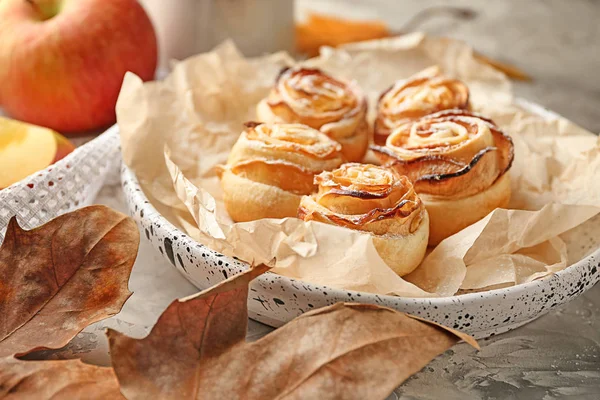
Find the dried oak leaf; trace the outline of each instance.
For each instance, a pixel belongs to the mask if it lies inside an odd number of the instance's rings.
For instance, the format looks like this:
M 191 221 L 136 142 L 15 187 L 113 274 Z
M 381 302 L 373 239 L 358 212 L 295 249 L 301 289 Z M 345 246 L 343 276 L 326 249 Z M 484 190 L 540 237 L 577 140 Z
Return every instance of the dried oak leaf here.
M 0 359 L 0 399 L 6 400 L 17 399 L 33 399 L 37 400 L 54 399 L 87 399 L 91 400 L 118 399 L 124 399 L 119 390 L 118 382 L 112 368 L 99 367 L 85 364 L 78 360 L 50 361 L 20 361 L 11 356 Z
M 201 383 L 198 374 L 205 364 L 244 343 L 247 327 L 247 308 L 248 286 L 250 281 L 269 269 L 263 264 L 236 275 L 194 296 L 172 302 L 162 314 L 148 336 L 139 340 L 128 337 L 111 329 L 107 333 L 109 340 L 112 363 L 120 382 L 122 393 L 129 399 L 145 399 L 149 398 L 176 399 L 197 398 Z
M 276 331 L 253 343 L 245 343 L 248 284 L 262 270 L 249 270 L 197 295 L 172 303 L 162 315 L 149 335 L 143 339 L 132 339 L 114 331 L 108 331 L 113 366 L 120 382 L 122 393 L 129 399 L 159 398 L 164 399 L 340 399 L 384 399 L 407 378 L 422 368 L 432 359 L 462 339 L 477 348 L 477 343 L 469 336 L 433 323 L 412 317 L 388 308 L 371 305 L 341 303 L 304 314 Z
M 21 355 L 35 350 L 47 348 L 59 348 L 65 345 L 79 332 L 88 325 L 117 313 L 130 295 L 127 284 L 139 244 L 139 233 L 133 220 L 105 206 L 91 206 L 61 216 L 37 228 L 27 231 L 21 229 L 15 218 L 10 220 L 4 241 L 0 249 L 0 340 L 0 357 L 14 354 Z

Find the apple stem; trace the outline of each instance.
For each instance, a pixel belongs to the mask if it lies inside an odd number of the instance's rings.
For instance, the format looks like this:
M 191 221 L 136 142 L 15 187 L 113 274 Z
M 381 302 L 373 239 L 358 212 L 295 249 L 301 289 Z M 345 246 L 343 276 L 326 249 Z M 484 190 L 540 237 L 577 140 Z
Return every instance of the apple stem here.
M 39 1 L 33 0 L 24 0 L 33 8 L 34 8 L 37 13 L 43 21 L 50 19 L 57 15 L 60 10 L 59 7 L 55 1 L 49 2 L 48 1 L 40 3 Z
M 33 0 L 24 0 L 28 3 L 39 12 L 41 12 L 41 11 L 37 3 Z

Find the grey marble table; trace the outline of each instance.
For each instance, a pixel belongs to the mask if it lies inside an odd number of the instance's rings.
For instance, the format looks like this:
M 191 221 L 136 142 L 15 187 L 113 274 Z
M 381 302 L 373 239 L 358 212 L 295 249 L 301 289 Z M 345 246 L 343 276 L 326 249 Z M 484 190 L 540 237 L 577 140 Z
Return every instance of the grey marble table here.
M 482 350 L 478 353 L 466 345 L 457 345 L 407 381 L 389 398 L 408 399 L 600 399 L 600 286 L 597 285 L 579 298 L 516 330 L 481 342 Z M 533 83 L 518 83 L 515 88 L 518 95 L 546 106 L 595 132 L 600 131 L 600 79 L 595 77 L 600 69 L 600 2 L 589 0 L 507 0 L 498 2 L 463 0 L 452 3 L 472 9 L 477 13 L 475 18 L 465 22 L 442 16 L 427 21 L 420 28 L 431 33 L 459 38 L 469 42 L 486 55 L 515 64 L 533 76 Z M 136 337 L 145 336 L 162 311 L 173 299 L 195 293 L 196 289 L 181 276 L 143 238 L 129 287 L 134 293 L 118 315 L 89 327 L 62 351 L 45 354 L 49 358 L 78 356 L 89 362 L 107 365 L 109 361 L 103 328 L 111 327 Z M 398 30 L 415 13 L 439 2 L 431 0 L 297 0 L 296 7 L 300 17 L 312 10 L 363 19 L 380 18 Z M 97 201 L 125 212 L 125 207 L 118 182 L 114 180 L 101 191 Z M 269 327 L 249 320 L 248 340 L 254 340 L 271 331 Z

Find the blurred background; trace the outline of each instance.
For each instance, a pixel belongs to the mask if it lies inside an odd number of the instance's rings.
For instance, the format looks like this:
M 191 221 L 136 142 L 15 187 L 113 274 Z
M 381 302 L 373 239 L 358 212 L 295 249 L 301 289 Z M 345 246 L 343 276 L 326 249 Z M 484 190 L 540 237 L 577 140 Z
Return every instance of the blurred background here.
M 515 94 L 552 110 L 595 133 L 600 132 L 600 78 L 600 0 L 460 0 L 449 2 L 430 0 L 138 0 L 103 1 L 99 0 L 0 0 L 0 130 L 4 143 L 0 145 L 0 187 L 5 187 L 63 158 L 77 147 L 115 123 L 115 106 L 125 73 L 131 71 L 146 81 L 166 76 L 173 62 L 208 50 L 230 38 L 247 57 L 285 50 L 300 59 L 317 55 L 321 45 L 336 46 L 351 42 L 376 39 L 417 31 L 462 40 L 472 46 L 478 58 L 502 71 L 513 81 Z
M 414 30 L 421 30 L 435 35 L 446 36 L 463 40 L 485 55 L 499 61 L 511 64 L 532 78 L 532 82 L 514 81 L 516 94 L 541 104 L 596 133 L 600 132 L 600 121 L 598 117 L 600 104 L 600 0 L 502 0 L 496 1 L 474 0 L 462 0 L 447 2 L 428 0 L 297 0 L 296 9 L 299 18 L 304 18 L 310 11 L 343 16 L 347 18 L 381 20 L 393 30 L 400 30 L 416 15 L 440 5 L 449 4 L 473 12 L 472 19 L 458 18 L 451 13 L 432 13 L 419 24 L 414 24 Z
M 600 80 L 597 76 L 600 66 L 600 0 L 504 0 L 491 2 L 484 0 L 461 0 L 450 2 L 427 0 L 223 0 L 216 1 L 180 0 L 166 2 L 162 0 L 143 0 L 157 27 L 162 52 L 161 66 L 166 67 L 168 57 L 181 58 L 208 49 L 228 37 L 232 37 L 247 56 L 283 49 L 301 55 L 318 44 L 328 44 L 378 37 L 411 31 L 422 31 L 432 34 L 460 39 L 470 44 L 491 62 L 496 62 L 513 76 L 516 94 L 553 110 L 594 132 L 600 132 L 600 121 L 596 118 L 600 105 Z
M 351 42 L 376 39 L 417 31 L 462 40 L 472 46 L 478 58 L 502 71 L 512 80 L 516 95 L 537 103 L 560 114 L 594 133 L 600 132 L 600 78 L 600 0 L 460 0 L 449 2 L 430 0 L 135 0 L 104 1 L 97 0 L 0 0 L 0 132 L 4 141 L 0 148 L 0 188 L 5 187 L 59 160 L 115 123 L 115 107 L 125 72 L 131 71 L 146 81 L 166 76 L 173 62 L 208 50 L 230 38 L 247 57 L 285 50 L 300 59 L 317 55 L 321 45 L 336 46 Z

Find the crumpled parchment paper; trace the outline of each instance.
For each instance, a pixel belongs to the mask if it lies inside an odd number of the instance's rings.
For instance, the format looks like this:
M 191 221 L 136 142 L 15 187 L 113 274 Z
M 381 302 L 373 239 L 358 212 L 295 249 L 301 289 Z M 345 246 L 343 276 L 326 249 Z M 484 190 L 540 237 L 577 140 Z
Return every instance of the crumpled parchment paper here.
M 548 118 L 529 112 L 514 101 L 508 80 L 499 72 L 475 59 L 471 48 L 461 42 L 415 34 L 396 38 L 353 44 L 340 49 L 324 49 L 320 56 L 303 62 L 338 77 L 356 80 L 368 96 L 372 120 L 374 104 L 380 93 L 394 82 L 431 65 L 439 65 L 445 73 L 463 80 L 470 87 L 473 108 L 491 118 L 514 138 L 515 162 L 511 170 L 513 193 L 510 210 L 497 209 L 482 220 L 440 243 L 414 272 L 403 279 L 394 274 L 377 254 L 370 235 L 334 226 L 292 218 L 233 223 L 225 212 L 219 183 L 214 171 L 215 165 L 226 161 L 229 150 L 242 131 L 244 122 L 255 120 L 255 106 L 269 91 L 279 70 L 296 62 L 284 52 L 253 59 L 245 59 L 230 42 L 224 43 L 211 52 L 199 55 L 175 65 L 173 71 L 164 81 L 144 83 L 132 73 L 126 76 L 117 106 L 124 161 L 136 174 L 149 198 L 164 216 L 199 241 L 222 253 L 254 263 L 276 261 L 276 273 L 306 281 L 339 288 L 410 297 L 449 296 L 458 292 L 513 285 L 537 279 L 565 268 L 568 264 L 567 247 L 559 235 L 582 224 L 600 212 L 600 147 L 596 136 L 562 118 Z

